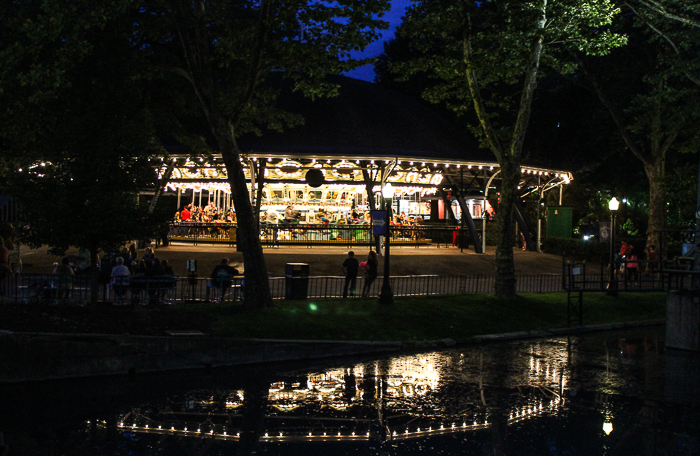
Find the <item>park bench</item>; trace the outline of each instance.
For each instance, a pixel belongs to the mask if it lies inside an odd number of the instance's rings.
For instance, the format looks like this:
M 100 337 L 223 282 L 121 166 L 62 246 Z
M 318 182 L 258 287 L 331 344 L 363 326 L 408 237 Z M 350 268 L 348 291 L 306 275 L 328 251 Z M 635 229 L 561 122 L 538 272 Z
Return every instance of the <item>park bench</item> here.
M 131 294 L 131 299 L 133 304 L 141 303 L 143 304 L 148 303 L 153 304 L 166 303 L 172 300 L 171 294 L 175 292 L 179 276 L 173 275 L 166 275 L 164 276 L 131 276 L 129 282 L 129 290 Z
M 233 301 L 237 301 L 240 300 L 241 292 L 242 287 L 240 283 L 234 283 L 235 275 L 220 273 L 217 277 L 210 281 L 212 292 L 212 300 L 216 302 L 223 302 L 228 291 L 232 291 L 233 295 Z

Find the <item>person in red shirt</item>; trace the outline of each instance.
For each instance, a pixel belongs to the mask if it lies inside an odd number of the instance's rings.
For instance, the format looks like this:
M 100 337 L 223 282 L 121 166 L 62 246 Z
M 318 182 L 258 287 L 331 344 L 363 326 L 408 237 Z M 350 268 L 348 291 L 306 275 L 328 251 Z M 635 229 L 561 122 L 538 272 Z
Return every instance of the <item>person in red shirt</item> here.
M 627 242 L 626 241 L 622 241 L 622 244 L 620 250 L 620 255 L 624 258 L 629 254 L 631 249 Z
M 189 221 L 191 215 L 189 209 L 188 211 L 188 206 L 185 206 L 182 211 L 181 214 L 181 221 L 185 222 Z

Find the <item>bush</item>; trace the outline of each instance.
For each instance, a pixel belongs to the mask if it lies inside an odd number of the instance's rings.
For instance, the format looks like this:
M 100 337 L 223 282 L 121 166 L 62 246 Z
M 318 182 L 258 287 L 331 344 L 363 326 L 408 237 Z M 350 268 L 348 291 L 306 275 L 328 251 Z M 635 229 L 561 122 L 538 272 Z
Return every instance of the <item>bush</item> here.
M 609 258 L 609 244 L 595 241 L 584 241 L 579 239 L 561 238 L 545 238 L 542 243 L 542 250 L 547 253 L 565 256 L 595 262 L 607 262 Z

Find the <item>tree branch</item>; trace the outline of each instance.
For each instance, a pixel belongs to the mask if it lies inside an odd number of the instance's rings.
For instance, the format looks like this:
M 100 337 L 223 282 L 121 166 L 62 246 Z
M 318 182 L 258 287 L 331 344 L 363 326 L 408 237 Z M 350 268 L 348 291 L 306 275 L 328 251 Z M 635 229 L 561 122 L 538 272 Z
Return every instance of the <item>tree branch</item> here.
M 264 49 L 267 36 L 267 22 L 270 12 L 270 0 L 262 0 L 258 21 L 258 30 L 256 47 L 253 51 L 252 60 L 249 73 L 247 80 L 245 94 L 241 100 L 239 108 L 233 120 L 235 125 L 239 118 L 239 114 L 251 100 L 257 87 L 262 59 L 264 53 Z
M 653 0 L 639 0 L 639 3 L 643 6 L 668 19 L 674 20 L 690 26 L 700 28 L 700 22 L 696 21 L 692 19 L 676 15 L 670 12 L 662 5 L 658 2 Z M 627 5 L 631 7 L 627 1 L 626 3 Z
M 597 96 L 610 113 L 625 143 L 636 157 L 646 164 L 652 160 L 640 145 L 636 143 L 629 133 L 621 114 L 617 108 L 607 95 L 597 79 L 587 68 L 580 57 L 576 52 L 569 50 L 578 64 L 592 84 Z
M 470 30 L 465 29 L 463 33 L 463 43 L 464 61 L 466 65 L 466 69 L 465 74 L 470 92 L 471 93 L 477 116 L 481 124 L 489 144 L 499 163 L 501 163 L 505 158 L 503 150 L 494 128 L 487 114 L 484 101 L 480 92 L 479 84 L 473 66 L 471 59 L 471 49 Z M 469 22 L 469 29 L 471 27 Z
M 510 146 L 510 162 L 519 165 L 519 160 L 531 112 L 531 108 L 533 97 L 537 84 L 537 77 L 540 60 L 542 54 L 544 37 L 543 32 L 546 21 L 546 0 L 544 0 L 541 11 L 542 15 L 538 23 L 538 30 L 540 34 L 532 49 L 528 70 L 525 80 L 520 102 L 519 111 L 516 120 Z
M 672 39 L 655 27 L 635 10 L 635 8 L 627 3 L 627 5 L 650 29 L 656 33 L 662 38 L 669 43 L 675 52 L 677 56 L 681 54 Z M 692 82 L 696 85 L 700 87 L 700 79 L 696 78 L 687 71 L 683 71 L 683 74 Z

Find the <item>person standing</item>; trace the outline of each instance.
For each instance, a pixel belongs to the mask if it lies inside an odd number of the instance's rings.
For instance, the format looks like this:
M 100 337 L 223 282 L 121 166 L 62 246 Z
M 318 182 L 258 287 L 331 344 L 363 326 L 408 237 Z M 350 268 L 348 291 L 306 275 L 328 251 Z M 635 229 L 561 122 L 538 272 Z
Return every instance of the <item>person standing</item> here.
M 73 286 L 73 280 L 75 273 L 74 269 L 72 268 L 68 257 L 64 257 L 61 264 L 55 269 L 55 274 L 59 276 L 56 286 L 58 290 L 58 299 L 68 299 Z
M 630 251 L 630 246 L 626 241 L 622 241 L 621 244 L 620 251 L 620 255 L 624 258 L 626 258 Z
M 343 298 L 348 298 L 348 288 L 350 291 L 350 296 L 354 296 L 356 287 L 357 276 L 359 268 L 359 264 L 358 260 L 354 256 L 354 252 L 349 250 L 348 254 L 348 258 L 346 258 L 341 267 L 343 272 L 345 275 L 345 280 L 343 292 Z
M 186 222 L 190 220 L 191 214 L 188 208 L 188 206 L 185 206 L 182 211 L 181 214 L 180 218 L 182 222 Z
M 367 297 L 369 293 L 371 287 L 373 283 L 376 279 L 378 275 L 378 261 L 377 256 L 375 251 L 370 250 L 368 256 L 366 263 L 366 275 L 362 293 L 362 297 Z

